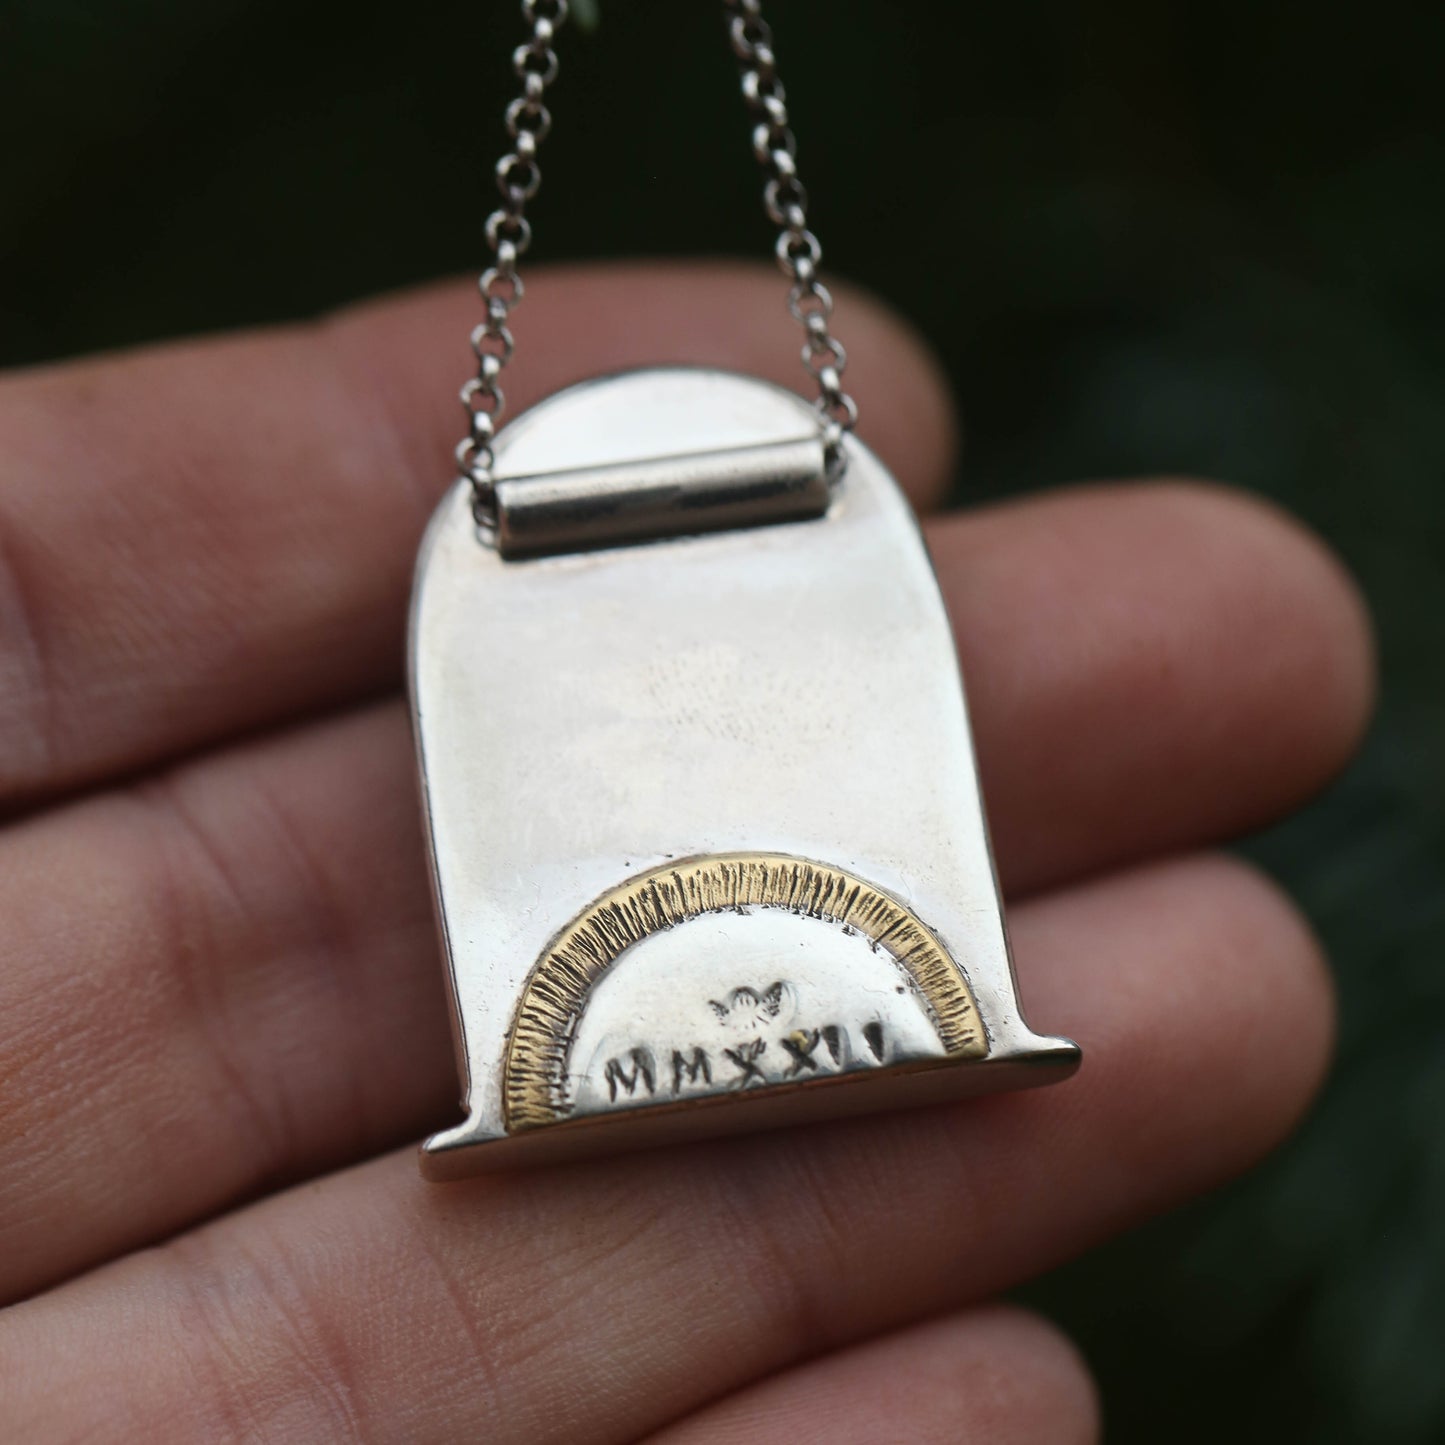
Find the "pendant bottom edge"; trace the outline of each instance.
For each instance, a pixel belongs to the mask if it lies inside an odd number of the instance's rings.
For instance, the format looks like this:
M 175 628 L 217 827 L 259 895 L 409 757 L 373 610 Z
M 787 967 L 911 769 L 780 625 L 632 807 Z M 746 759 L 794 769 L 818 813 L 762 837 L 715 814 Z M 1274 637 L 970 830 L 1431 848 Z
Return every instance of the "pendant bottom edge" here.
M 606 1112 L 500 1135 L 473 1118 L 429 1137 L 418 1151 L 421 1174 L 431 1182 L 451 1182 L 493 1172 L 548 1166 L 602 1155 L 639 1152 L 671 1145 L 948 1103 L 979 1095 L 1061 1082 L 1077 1070 L 1082 1056 L 1078 1044 L 1063 1037 L 1036 1037 L 1027 1047 L 1008 1054 L 849 1076 L 793 1088 L 777 1086 L 675 1106 L 664 1105 Z

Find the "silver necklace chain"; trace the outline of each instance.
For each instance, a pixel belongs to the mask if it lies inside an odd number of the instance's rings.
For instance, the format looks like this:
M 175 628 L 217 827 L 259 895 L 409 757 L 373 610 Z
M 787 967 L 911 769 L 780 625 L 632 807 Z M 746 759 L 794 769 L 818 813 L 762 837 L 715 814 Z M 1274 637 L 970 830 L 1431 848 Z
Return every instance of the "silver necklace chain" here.
M 494 437 L 506 404 L 499 378 L 515 351 L 509 316 L 525 295 L 517 264 L 530 245 L 532 232 L 524 210 L 541 185 L 538 151 L 553 122 L 543 98 L 560 68 L 552 42 L 567 16 L 567 0 L 521 0 L 530 38 L 513 52 L 513 66 L 523 90 L 505 109 L 505 125 L 513 146 L 497 163 L 495 174 L 503 203 L 486 219 L 485 235 L 494 260 L 478 281 L 486 316 L 470 334 L 477 370 L 460 391 L 469 429 L 455 451 L 460 473 L 471 485 L 473 515 L 484 536 L 494 535 L 496 518 Z M 787 309 L 804 328 L 803 365 L 819 387 L 816 401 L 829 479 L 842 473 L 844 435 L 857 424 L 857 405 L 841 384 L 847 353 L 831 332 L 833 297 L 818 278 L 822 247 L 807 223 L 807 194 L 796 172 L 796 147 L 767 23 L 761 18 L 760 0 L 723 0 L 731 47 L 739 63 L 743 96 L 752 120 L 752 148 L 765 174 L 764 209 L 779 229 L 774 254 L 789 283 Z

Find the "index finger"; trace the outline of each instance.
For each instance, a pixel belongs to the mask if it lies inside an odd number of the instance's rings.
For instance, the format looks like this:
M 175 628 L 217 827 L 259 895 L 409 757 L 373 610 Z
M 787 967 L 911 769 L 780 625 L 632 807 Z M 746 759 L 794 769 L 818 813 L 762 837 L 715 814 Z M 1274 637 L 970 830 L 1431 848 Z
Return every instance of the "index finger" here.
M 226 736 L 366 695 L 399 680 L 405 602 L 416 544 L 430 510 L 456 470 L 449 454 L 464 425 L 455 393 L 468 368 L 466 334 L 479 309 L 463 284 L 452 284 L 362 307 L 322 322 L 19 374 L 0 384 L 0 803 L 35 797 L 143 766 Z M 706 363 L 797 384 L 798 343 L 777 273 L 739 264 L 651 264 L 538 271 L 518 316 L 513 415 L 544 392 L 600 372 L 659 362 Z M 950 409 L 941 381 L 919 342 L 879 304 L 850 292 L 839 303 L 851 353 L 849 380 L 866 414 L 862 431 L 920 503 L 940 492 L 952 448 Z

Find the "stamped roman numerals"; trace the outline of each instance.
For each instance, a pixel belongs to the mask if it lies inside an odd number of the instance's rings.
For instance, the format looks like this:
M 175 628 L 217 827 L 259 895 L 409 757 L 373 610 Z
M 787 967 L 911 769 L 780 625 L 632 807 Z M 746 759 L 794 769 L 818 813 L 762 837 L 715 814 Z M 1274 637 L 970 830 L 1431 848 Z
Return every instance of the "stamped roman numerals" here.
M 888 1046 L 882 1023 L 868 1022 L 855 1032 L 836 1024 L 750 1037 L 712 1049 L 696 1046 L 666 1050 L 639 1044 L 606 1059 L 601 1075 L 610 1103 L 663 1100 L 727 1089 L 739 1090 L 824 1077 L 858 1069 L 884 1065 Z M 737 991 L 753 999 L 760 997 L 751 990 Z

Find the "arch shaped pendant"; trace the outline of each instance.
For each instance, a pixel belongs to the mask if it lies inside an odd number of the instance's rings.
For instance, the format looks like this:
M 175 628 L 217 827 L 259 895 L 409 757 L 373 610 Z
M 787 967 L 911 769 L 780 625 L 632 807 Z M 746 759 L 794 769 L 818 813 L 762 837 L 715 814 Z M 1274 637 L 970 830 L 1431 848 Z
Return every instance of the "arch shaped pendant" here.
M 497 438 L 497 545 L 480 541 L 464 483 L 442 501 L 423 544 L 412 605 L 410 684 L 436 898 L 467 1118 L 423 1145 L 422 1171 L 433 1178 L 946 1099 L 1066 1077 L 1079 1061 L 1072 1041 L 1034 1034 L 1021 1016 L 990 854 L 953 638 L 918 528 L 893 479 L 861 442 L 847 438 L 845 472 L 830 486 L 813 408 L 782 388 L 719 371 L 664 368 L 597 379 L 556 394 L 510 424 Z

